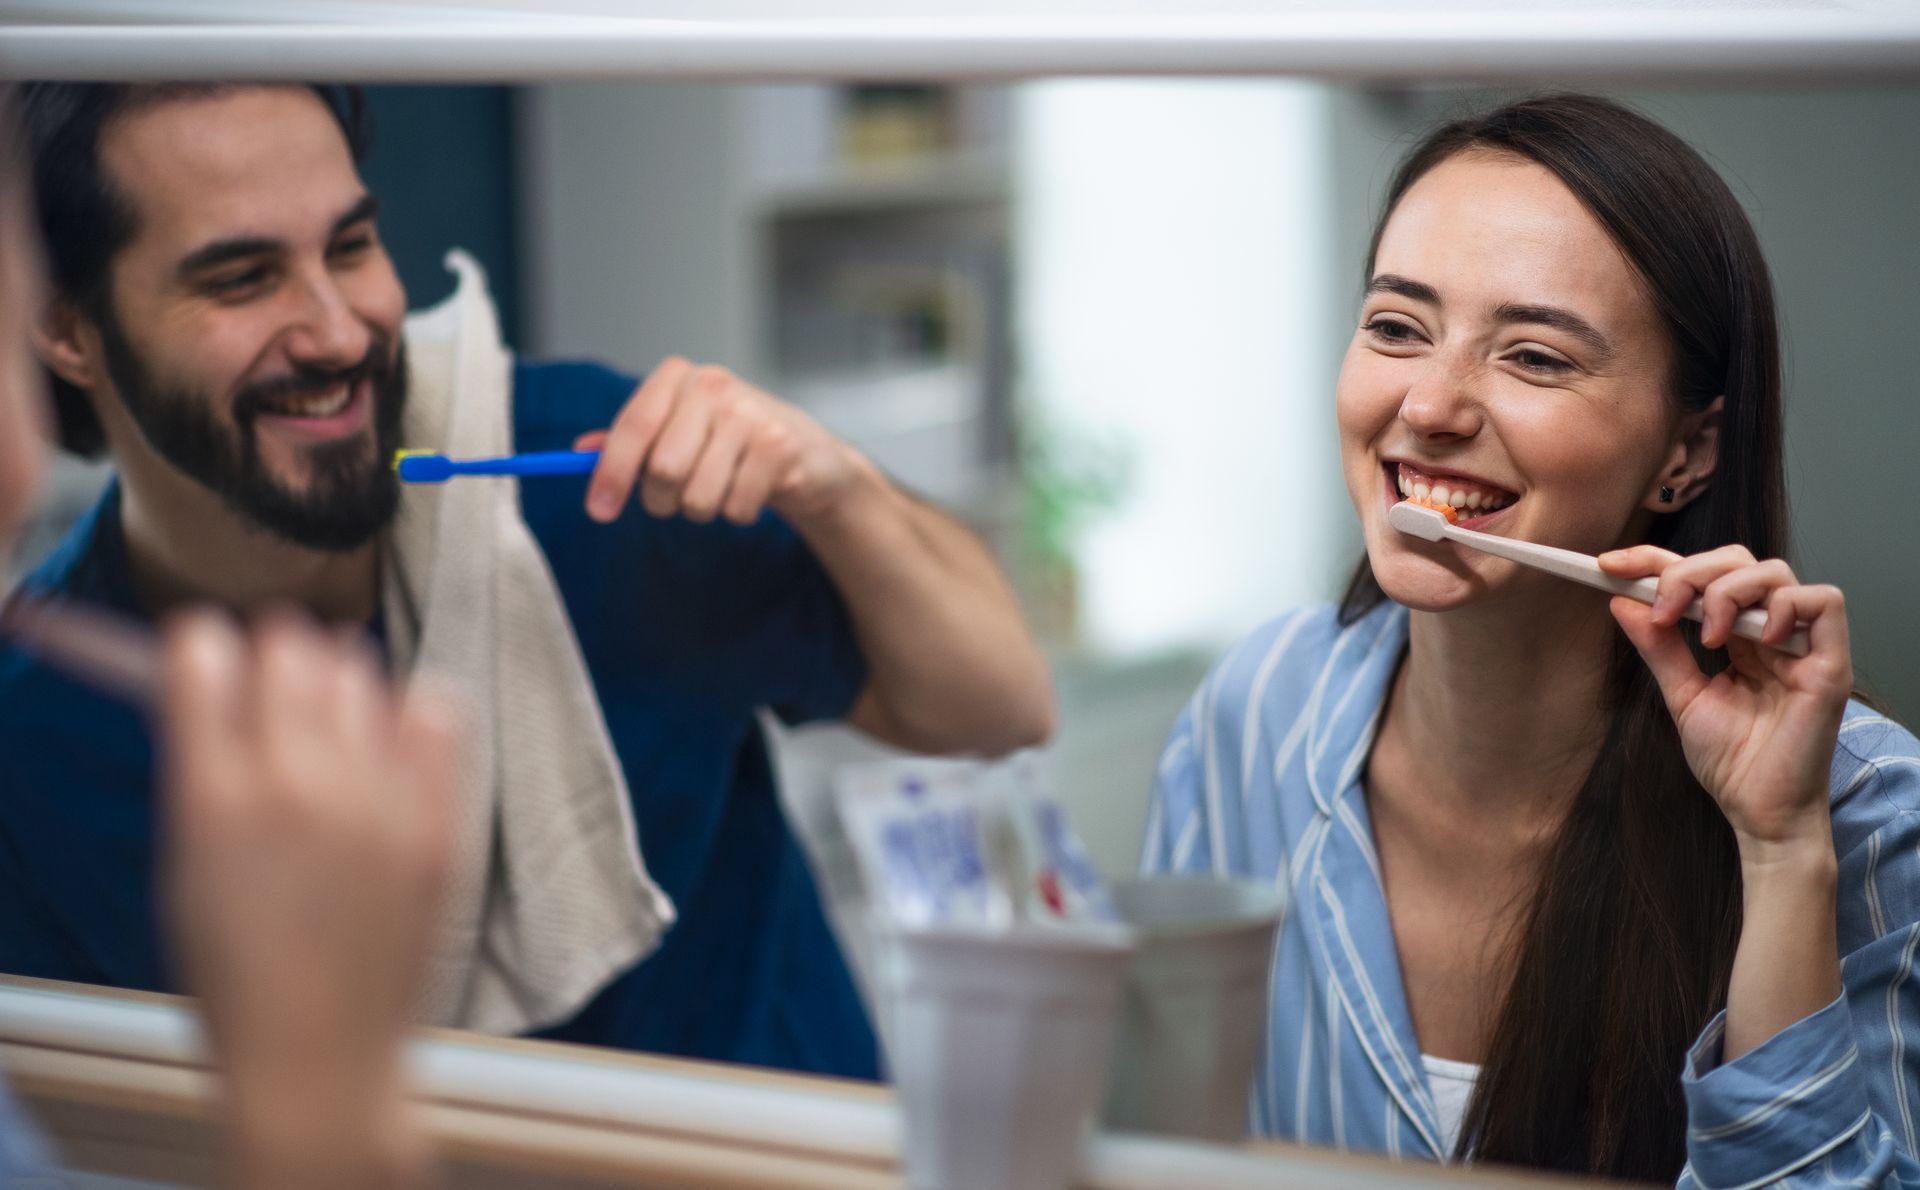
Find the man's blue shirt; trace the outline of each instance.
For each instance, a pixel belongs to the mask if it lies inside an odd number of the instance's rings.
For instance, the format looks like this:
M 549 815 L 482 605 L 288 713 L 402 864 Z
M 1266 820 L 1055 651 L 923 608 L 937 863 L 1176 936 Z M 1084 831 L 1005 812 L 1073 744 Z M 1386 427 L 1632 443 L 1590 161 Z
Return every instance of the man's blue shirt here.
M 655 519 L 634 506 L 611 527 L 591 522 L 583 511 L 586 477 L 532 479 L 521 486 L 524 517 L 549 560 L 586 660 L 629 786 L 647 867 L 678 908 L 679 919 L 656 954 L 615 980 L 572 1020 L 543 1037 L 861 1077 L 878 1073 L 873 1035 L 795 840 L 781 813 L 753 709 L 766 704 L 790 722 L 843 716 L 866 680 L 844 606 L 819 565 L 792 530 L 771 514 L 752 527 Z M 158 929 L 154 891 L 153 743 L 142 715 L 12 648 L 0 646 L 0 971 L 155 990 L 177 990 Z M 610 425 L 635 381 L 593 364 L 520 364 L 515 368 L 513 413 L 516 450 L 564 449 L 582 432 Z M 115 487 L 21 586 L 29 592 L 56 593 L 136 614 Z

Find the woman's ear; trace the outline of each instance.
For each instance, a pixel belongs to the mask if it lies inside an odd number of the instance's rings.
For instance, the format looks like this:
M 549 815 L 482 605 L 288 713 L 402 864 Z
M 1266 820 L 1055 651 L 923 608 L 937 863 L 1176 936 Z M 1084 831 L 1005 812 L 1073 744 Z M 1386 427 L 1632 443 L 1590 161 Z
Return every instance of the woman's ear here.
M 1691 502 L 1705 491 L 1717 466 L 1724 396 L 1717 396 L 1705 409 L 1685 414 L 1677 420 L 1664 462 L 1643 502 L 1644 507 L 1653 512 L 1672 512 Z
M 44 364 L 57 376 L 80 390 L 90 392 L 97 387 L 101 378 L 99 367 L 98 336 L 89 322 L 70 301 L 56 299 L 49 302 L 33 326 L 31 334 L 34 348 Z

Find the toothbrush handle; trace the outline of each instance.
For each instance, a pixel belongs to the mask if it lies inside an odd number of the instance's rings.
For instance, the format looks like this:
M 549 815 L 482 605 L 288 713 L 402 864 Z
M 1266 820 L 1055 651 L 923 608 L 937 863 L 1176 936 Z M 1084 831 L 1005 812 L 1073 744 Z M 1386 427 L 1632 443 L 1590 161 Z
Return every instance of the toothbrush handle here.
M 548 476 L 582 474 L 593 471 L 599 458 L 599 451 L 552 451 L 531 453 L 495 459 L 460 461 L 453 464 L 453 474 L 478 475 Z
M 1650 577 L 1627 581 L 1606 574 L 1593 557 L 1577 552 L 1448 526 L 1446 537 L 1472 547 L 1612 594 L 1623 595 L 1651 607 L 1657 590 L 1657 579 Z M 1765 611 L 1751 608 L 1738 613 L 1733 626 L 1734 634 L 1760 643 L 1767 619 Z M 1768 646 L 1795 656 L 1806 656 L 1811 647 L 1806 630 L 1798 627 L 1785 642 Z M 1699 623 L 1703 618 L 1702 601 L 1696 598 L 1683 613 L 1684 617 Z

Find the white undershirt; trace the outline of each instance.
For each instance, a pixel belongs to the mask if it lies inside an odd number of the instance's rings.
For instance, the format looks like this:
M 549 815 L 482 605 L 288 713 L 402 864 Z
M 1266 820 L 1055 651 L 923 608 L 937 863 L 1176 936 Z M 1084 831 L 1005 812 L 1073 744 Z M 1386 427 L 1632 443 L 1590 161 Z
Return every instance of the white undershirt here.
M 1457 1144 L 1465 1111 L 1481 1069 L 1475 1064 L 1431 1056 L 1423 1053 L 1421 1059 L 1433 1097 L 1444 1156 L 1450 1158 Z

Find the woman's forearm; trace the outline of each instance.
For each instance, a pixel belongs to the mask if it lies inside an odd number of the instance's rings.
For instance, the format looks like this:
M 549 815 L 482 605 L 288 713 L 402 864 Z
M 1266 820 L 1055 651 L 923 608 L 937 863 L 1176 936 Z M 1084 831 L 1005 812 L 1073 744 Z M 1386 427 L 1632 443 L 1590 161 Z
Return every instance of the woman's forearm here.
M 1727 1000 L 1723 1061 L 1736 1060 L 1789 1026 L 1831 1003 L 1841 992 L 1836 932 L 1836 862 L 1830 837 L 1816 835 L 1799 845 L 1742 846 L 1743 925 L 1733 964 Z

